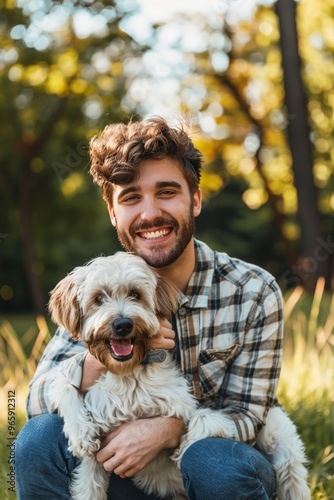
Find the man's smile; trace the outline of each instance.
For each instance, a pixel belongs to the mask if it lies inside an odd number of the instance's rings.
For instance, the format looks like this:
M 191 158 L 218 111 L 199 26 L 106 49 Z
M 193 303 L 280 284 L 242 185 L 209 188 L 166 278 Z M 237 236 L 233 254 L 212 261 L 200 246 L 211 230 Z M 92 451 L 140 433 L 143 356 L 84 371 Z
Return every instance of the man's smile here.
M 158 239 L 166 236 L 172 232 L 173 228 L 169 227 L 169 228 L 158 229 L 149 231 L 139 231 L 138 230 L 137 235 L 144 239 L 149 240 Z

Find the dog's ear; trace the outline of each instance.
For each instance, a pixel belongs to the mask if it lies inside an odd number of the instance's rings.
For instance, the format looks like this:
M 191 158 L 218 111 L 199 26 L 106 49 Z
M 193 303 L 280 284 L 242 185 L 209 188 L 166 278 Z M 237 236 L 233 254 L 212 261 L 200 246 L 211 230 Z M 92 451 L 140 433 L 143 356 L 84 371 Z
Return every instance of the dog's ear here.
M 171 314 L 176 312 L 178 305 L 179 291 L 174 285 L 158 276 L 156 291 L 156 312 L 159 317 L 170 318 Z
M 77 295 L 77 286 L 73 283 L 71 275 L 68 275 L 56 285 L 56 286 L 50 293 L 49 309 L 53 321 L 59 325 L 63 325 L 76 341 L 79 337 L 81 332 L 82 320 L 82 314 Z

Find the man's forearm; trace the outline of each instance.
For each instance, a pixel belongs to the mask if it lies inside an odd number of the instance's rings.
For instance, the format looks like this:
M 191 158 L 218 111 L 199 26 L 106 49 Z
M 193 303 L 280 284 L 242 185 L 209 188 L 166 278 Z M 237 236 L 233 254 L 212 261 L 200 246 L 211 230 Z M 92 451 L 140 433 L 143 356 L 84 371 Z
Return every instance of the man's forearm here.
M 177 448 L 179 446 L 181 438 L 187 432 L 187 427 L 183 420 L 175 417 L 171 417 L 167 418 L 165 417 L 161 417 L 161 422 L 163 426 L 165 438 L 165 444 L 164 448 L 173 449 Z

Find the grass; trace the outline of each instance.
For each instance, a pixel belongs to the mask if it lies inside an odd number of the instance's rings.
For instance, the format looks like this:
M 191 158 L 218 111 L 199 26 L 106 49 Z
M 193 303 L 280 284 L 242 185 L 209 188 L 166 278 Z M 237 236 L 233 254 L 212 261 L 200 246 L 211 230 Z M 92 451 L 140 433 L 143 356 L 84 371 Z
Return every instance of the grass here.
M 13 324 L 7 320 L 2 320 L 0 324 L 0 365 L 2 369 L 0 376 L 0 407 L 7 410 L 2 411 L 0 417 L 0 499 L 5 500 L 12 500 L 16 498 L 15 490 L 11 491 L 12 486 L 10 472 L 12 455 L 10 451 L 15 449 L 15 442 L 11 449 L 10 445 L 25 422 L 25 402 L 28 392 L 28 384 L 35 371 L 42 352 L 50 337 L 48 325 L 43 317 L 39 317 L 34 321 L 31 317 L 26 320 L 16 319 L 15 322 L 18 329 L 14 329 Z
M 320 278 L 312 300 L 298 287 L 285 302 L 285 335 L 286 341 L 282 373 L 279 389 L 279 397 L 298 429 L 306 446 L 306 451 L 309 461 L 309 477 L 313 500 L 334 499 L 334 362 L 334 296 L 329 296 L 324 293 L 324 281 Z
M 285 300 L 285 349 L 279 393 L 279 398 L 295 423 L 304 441 L 309 462 L 309 476 L 312 493 L 312 500 L 334 500 L 334 330 L 334 296 L 325 293 L 323 280 L 319 279 L 314 295 L 310 297 L 300 288 L 296 288 Z M 50 337 L 49 327 L 44 318 L 30 318 L 15 318 L 0 321 L 0 364 L 3 368 L 0 378 L 0 400 L 1 408 L 7 408 L 8 398 L 8 391 L 15 391 L 16 404 L 15 417 L 15 435 L 25 422 L 25 401 L 28 390 L 28 383 L 34 372 L 45 345 Z M 7 414 L 3 411 L 0 417 L 0 498 L 4 500 L 14 500 L 16 495 L 8 491 L 9 455 L 9 435 Z

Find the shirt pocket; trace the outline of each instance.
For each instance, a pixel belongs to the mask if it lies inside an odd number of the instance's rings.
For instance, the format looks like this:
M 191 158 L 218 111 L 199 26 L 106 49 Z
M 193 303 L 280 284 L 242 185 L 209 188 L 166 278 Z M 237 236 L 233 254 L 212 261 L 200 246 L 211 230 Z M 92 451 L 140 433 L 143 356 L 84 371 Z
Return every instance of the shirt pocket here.
M 224 349 L 209 349 L 201 351 L 199 355 L 198 371 L 199 375 L 199 379 L 202 395 L 202 401 L 209 399 L 211 399 L 213 403 L 219 396 L 219 392 L 223 382 L 226 372 L 233 361 L 239 354 L 241 347 L 239 344 L 234 344 L 229 347 Z

